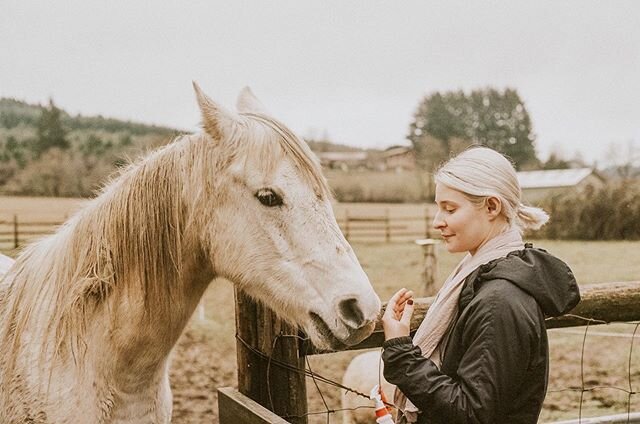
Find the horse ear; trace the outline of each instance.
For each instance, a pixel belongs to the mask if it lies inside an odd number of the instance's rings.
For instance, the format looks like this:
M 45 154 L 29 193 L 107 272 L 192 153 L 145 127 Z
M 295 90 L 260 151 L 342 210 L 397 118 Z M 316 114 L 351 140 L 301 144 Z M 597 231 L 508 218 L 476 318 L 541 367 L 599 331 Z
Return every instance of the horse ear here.
M 266 115 L 270 115 L 264 106 L 257 98 L 249 87 L 244 87 L 241 91 L 238 96 L 236 107 L 239 112 L 249 112 L 258 113 Z
M 223 139 L 229 127 L 235 120 L 233 114 L 209 98 L 201 89 L 197 83 L 193 80 L 193 86 L 201 113 L 203 127 L 206 133 L 207 133 L 215 139 Z

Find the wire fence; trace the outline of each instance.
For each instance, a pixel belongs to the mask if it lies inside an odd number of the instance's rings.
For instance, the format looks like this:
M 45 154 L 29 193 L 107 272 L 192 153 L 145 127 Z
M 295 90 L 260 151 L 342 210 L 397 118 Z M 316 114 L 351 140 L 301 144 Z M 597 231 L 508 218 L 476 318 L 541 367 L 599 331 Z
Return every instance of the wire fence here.
M 584 322 L 584 327 L 574 327 L 571 332 L 574 336 L 578 331 L 582 338 L 579 346 L 578 373 L 572 377 L 578 378 L 579 384 L 560 387 L 552 379 L 546 397 L 569 392 L 577 394 L 579 398 L 574 405 L 565 406 L 563 411 L 559 411 L 554 415 L 570 421 L 547 421 L 559 424 L 582 423 L 640 423 L 640 413 L 634 412 L 634 408 L 640 410 L 637 400 L 638 389 L 634 382 L 634 377 L 640 376 L 640 360 L 638 356 L 639 346 L 633 346 L 640 338 L 639 330 L 640 322 L 615 322 L 617 326 L 623 325 L 631 332 L 620 332 L 618 327 L 615 332 L 596 332 L 593 337 L 612 337 L 627 343 L 624 360 L 626 364 L 623 378 L 624 384 L 600 384 L 597 379 L 588 376 L 587 367 L 596 366 L 586 360 L 588 349 L 587 341 L 591 335 L 593 326 L 612 323 L 574 315 L 566 315 Z M 303 374 L 312 384 L 316 393 L 309 393 L 308 398 L 316 396 L 321 400 L 309 402 L 311 406 L 322 404 L 303 415 L 283 416 L 284 419 L 320 417 L 326 424 L 342 422 L 339 414 L 364 409 L 371 410 L 371 423 L 375 422 L 374 406 L 368 395 L 355 388 L 345 386 L 341 383 L 314 371 L 307 355 L 305 370 L 300 369 L 276 359 L 253 347 L 236 335 L 241 346 L 268 363 L 266 368 L 279 367 L 294 372 Z M 362 399 L 362 404 L 351 408 L 337 407 L 334 394 L 336 390 L 347 391 Z M 598 397 L 604 407 L 597 409 L 601 416 L 593 417 L 586 417 L 587 408 L 593 413 L 595 409 L 586 407 L 586 395 L 605 392 Z M 623 406 L 609 398 L 605 393 L 613 391 L 625 395 Z M 272 344 L 274 349 L 279 339 L 295 337 L 300 342 L 307 342 L 305 337 L 292 335 L 278 335 Z M 598 368 L 591 370 L 591 374 L 598 376 L 608 375 L 612 370 Z M 274 410 L 271 390 L 279 390 L 271 386 L 271 382 L 267 380 L 271 410 Z M 566 366 L 575 368 L 575 364 L 564 362 L 551 366 Z M 557 409 L 557 405 L 544 403 L 546 408 Z M 602 412 L 617 412 L 617 415 L 602 415 Z M 567 333 L 566 329 L 557 329 L 558 334 Z M 388 408 L 396 409 L 392 404 L 387 403 Z M 605 352 L 611 347 L 603 346 Z M 271 379 L 269 370 L 266 378 Z M 625 410 L 620 411 L 621 405 Z

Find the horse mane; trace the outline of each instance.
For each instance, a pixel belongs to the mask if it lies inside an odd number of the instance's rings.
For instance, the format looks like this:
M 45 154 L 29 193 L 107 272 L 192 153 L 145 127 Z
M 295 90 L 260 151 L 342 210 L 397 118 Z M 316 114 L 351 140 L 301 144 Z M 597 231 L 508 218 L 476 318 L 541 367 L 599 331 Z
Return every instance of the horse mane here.
M 19 256 L 2 284 L 4 295 L 0 295 L 0 309 L 3 313 L 0 329 L 0 367 L 5 374 L 14 367 L 21 345 L 21 336 L 29 324 L 37 324 L 29 330 L 44 332 L 29 336 L 42 342 L 41 355 L 52 350 L 48 343 L 53 343 L 55 355 L 68 351 L 75 359 L 85 351 L 84 339 L 89 311 L 100 305 L 115 288 L 126 282 L 132 283 L 129 290 L 138 290 L 143 294 L 146 306 L 152 303 L 157 307 L 168 308 L 179 292 L 170 290 L 181 274 L 182 231 L 184 222 L 181 188 L 177 180 L 180 174 L 178 144 L 173 143 L 130 165 L 116 178 L 102 189 L 102 193 L 76 214 L 53 234 L 29 246 Z M 39 315 L 39 307 L 47 309 L 47 316 Z M 152 283 L 157 281 L 165 282 L 164 288 Z
M 144 299 L 146 314 L 152 307 L 170 319 L 170 307 L 181 301 L 177 283 L 182 277 L 182 256 L 186 241 L 183 234 L 195 218 L 187 216 L 183 188 L 187 179 L 212 178 L 212 173 L 219 173 L 235 159 L 258 154 L 265 172 L 271 172 L 284 155 L 289 158 L 319 198 L 330 197 L 330 190 L 316 158 L 306 144 L 275 119 L 261 114 L 244 113 L 231 130 L 227 140 L 214 140 L 205 133 L 180 137 L 162 148 L 128 166 L 102 189 L 100 195 L 92 200 L 54 233 L 29 246 L 19 255 L 14 266 L 0 283 L 0 369 L 0 381 L 9 382 L 15 375 L 15 365 L 23 343 L 22 335 L 28 327 L 33 340 L 40 340 L 42 347 L 40 360 L 48 363 L 63 353 L 71 355 L 78 364 L 83 364 L 78 359 L 87 349 L 85 340 L 88 318 L 114 290 L 126 288 L 131 293 L 139 292 Z M 201 181 L 192 197 L 217 195 L 215 186 Z

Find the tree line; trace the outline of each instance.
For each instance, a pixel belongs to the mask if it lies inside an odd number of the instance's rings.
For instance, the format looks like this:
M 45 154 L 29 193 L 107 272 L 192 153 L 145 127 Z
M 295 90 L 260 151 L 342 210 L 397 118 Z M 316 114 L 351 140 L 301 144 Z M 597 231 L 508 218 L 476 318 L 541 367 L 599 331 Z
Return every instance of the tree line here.
M 95 117 L 72 116 L 56 106 L 52 99 L 46 106 L 32 105 L 13 99 L 0 99 L 0 191 L 6 194 L 83 197 L 93 195 L 110 174 L 144 151 L 168 142 L 178 133 L 175 129 L 129 122 L 99 116 Z

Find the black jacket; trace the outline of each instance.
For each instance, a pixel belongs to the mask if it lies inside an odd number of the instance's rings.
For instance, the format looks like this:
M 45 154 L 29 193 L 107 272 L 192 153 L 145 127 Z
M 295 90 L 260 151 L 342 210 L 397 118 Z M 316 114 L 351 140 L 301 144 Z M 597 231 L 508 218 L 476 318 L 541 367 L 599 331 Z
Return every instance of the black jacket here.
M 422 357 L 420 348 L 413 346 L 410 337 L 400 337 L 386 341 L 383 346 L 384 375 L 387 380 L 398 387 L 422 412 L 417 423 L 536 423 L 546 393 L 548 378 L 548 343 L 545 326 L 545 316 L 558 316 L 571 310 L 580 300 L 578 288 L 572 272 L 565 263 L 544 251 L 527 245 L 524 250 L 511 252 L 508 256 L 481 266 L 467 277 L 459 298 L 459 312 L 443 352 L 440 371 L 431 360 Z

